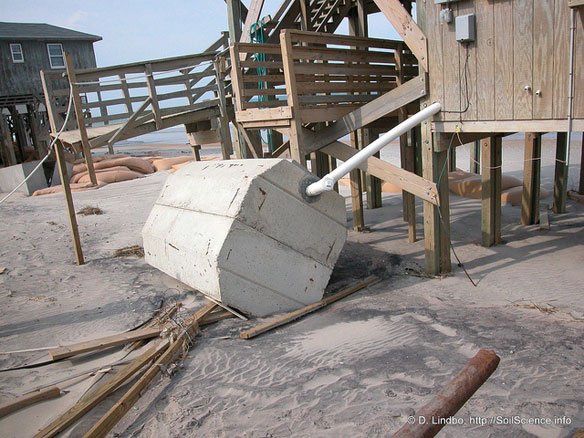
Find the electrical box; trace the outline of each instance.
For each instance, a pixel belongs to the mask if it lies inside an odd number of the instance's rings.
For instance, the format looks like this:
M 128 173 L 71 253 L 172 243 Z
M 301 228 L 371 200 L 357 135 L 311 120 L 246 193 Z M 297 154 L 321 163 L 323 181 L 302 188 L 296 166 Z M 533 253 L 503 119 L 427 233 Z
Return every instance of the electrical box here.
M 457 16 L 455 22 L 456 40 L 459 42 L 468 42 L 476 40 L 476 14 L 467 14 L 469 15 Z

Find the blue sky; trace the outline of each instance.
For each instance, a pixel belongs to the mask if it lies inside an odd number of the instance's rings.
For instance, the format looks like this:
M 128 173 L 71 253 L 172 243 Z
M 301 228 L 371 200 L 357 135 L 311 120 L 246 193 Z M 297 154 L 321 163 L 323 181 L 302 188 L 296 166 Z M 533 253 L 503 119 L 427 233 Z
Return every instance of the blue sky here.
M 220 32 L 227 29 L 227 15 L 224 0 L 120 0 L 116 1 L 106 0 L 97 1 L 93 0 L 76 1 L 66 0 L 43 1 L 37 0 L 0 0 L 0 21 L 17 22 L 47 23 L 102 36 L 104 40 L 94 44 L 98 66 L 106 66 L 143 60 L 185 55 L 202 51 L 220 36 Z M 370 36 L 397 39 L 396 35 L 388 21 L 380 14 L 369 16 Z M 266 0 L 262 15 L 273 14 L 280 4 L 280 0 Z M 339 33 L 347 33 L 347 27 L 345 22 L 339 29 Z M 249 5 L 249 0 L 244 0 L 245 5 Z

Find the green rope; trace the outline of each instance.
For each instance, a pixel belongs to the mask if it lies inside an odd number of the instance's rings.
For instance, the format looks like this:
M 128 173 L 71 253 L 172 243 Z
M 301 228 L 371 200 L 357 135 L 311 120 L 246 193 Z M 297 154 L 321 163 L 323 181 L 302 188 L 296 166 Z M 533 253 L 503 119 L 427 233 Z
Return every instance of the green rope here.
M 250 43 L 264 43 L 265 41 L 264 27 L 261 19 L 250 26 Z M 269 145 L 270 152 L 274 152 L 272 129 L 267 129 L 267 141 L 264 142 Z M 255 53 L 253 57 L 255 61 L 262 62 L 266 61 L 266 53 Z M 256 70 L 258 76 L 267 76 L 267 68 L 263 67 L 258 67 Z M 258 89 L 264 89 L 268 87 L 267 82 L 263 81 L 258 81 Z M 260 95 L 257 99 L 261 102 L 267 101 L 268 97 L 267 95 Z M 262 136 L 262 130 L 260 130 L 260 136 Z M 263 143 L 264 141 L 263 136 L 261 138 Z

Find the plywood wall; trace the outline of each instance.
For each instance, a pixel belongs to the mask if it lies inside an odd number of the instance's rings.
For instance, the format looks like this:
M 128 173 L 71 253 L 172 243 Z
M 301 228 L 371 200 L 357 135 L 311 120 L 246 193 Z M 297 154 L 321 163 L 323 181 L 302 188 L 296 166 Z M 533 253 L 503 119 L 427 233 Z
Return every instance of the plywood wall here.
M 455 16 L 476 13 L 477 39 L 466 46 L 456 41 L 454 23 L 440 24 L 439 14 L 444 5 L 435 5 L 433 0 L 417 1 L 419 8 L 424 8 L 420 22 L 428 38 L 430 86 L 431 98 L 443 103 L 442 120 L 484 121 L 495 120 L 538 120 L 563 119 L 567 118 L 569 73 L 570 10 L 566 0 L 466 0 L 449 4 Z M 584 119 L 584 8 L 578 8 L 576 15 L 575 82 L 574 117 Z

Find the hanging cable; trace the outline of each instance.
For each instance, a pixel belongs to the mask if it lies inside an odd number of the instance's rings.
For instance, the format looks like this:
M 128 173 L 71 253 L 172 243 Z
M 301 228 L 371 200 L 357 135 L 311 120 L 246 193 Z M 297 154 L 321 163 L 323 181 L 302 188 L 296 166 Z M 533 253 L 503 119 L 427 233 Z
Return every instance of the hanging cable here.
M 70 88 L 69 100 L 65 119 L 62 127 L 53 140 L 49 146 L 47 155 L 43 158 L 24 180 L 19 184 L 7 195 L 1 200 L 0 199 L 0 204 L 4 203 L 7 199 L 13 195 L 21 186 L 25 184 L 28 180 L 42 165 L 49 157 L 52 152 L 52 149 L 59 137 L 62 133 L 67 125 L 71 110 L 72 106 L 73 95 L 72 88 Z
M 262 19 L 250 25 L 250 42 L 260 44 L 265 43 L 264 25 Z M 272 129 L 266 129 L 267 137 L 266 142 L 261 136 L 262 130 L 260 130 L 260 135 L 262 142 L 268 144 L 270 152 L 273 153 L 274 149 L 272 134 Z M 266 53 L 257 53 L 253 55 L 255 60 L 259 62 L 267 62 Z M 267 76 L 267 67 L 258 67 L 256 70 L 258 76 Z M 265 81 L 258 81 L 258 89 L 264 89 L 268 88 L 268 83 Z M 264 102 L 268 100 L 268 95 L 258 95 L 258 102 Z
M 447 227 L 440 208 L 441 207 L 434 207 L 438 210 L 439 218 L 445 233 L 448 239 L 450 248 L 458 263 L 458 266 L 462 269 L 469 280 L 474 287 L 477 287 L 477 284 L 475 283 L 466 269 L 463 263 L 458 256 L 454 248 L 448 227 Z M 457 135 L 460 142 L 460 137 L 457 129 L 457 132 L 451 136 L 451 139 L 448 147 L 447 152 L 446 158 L 443 166 L 440 172 L 437 184 L 438 192 L 445 171 L 448 165 L 450 155 L 453 142 L 455 135 Z

